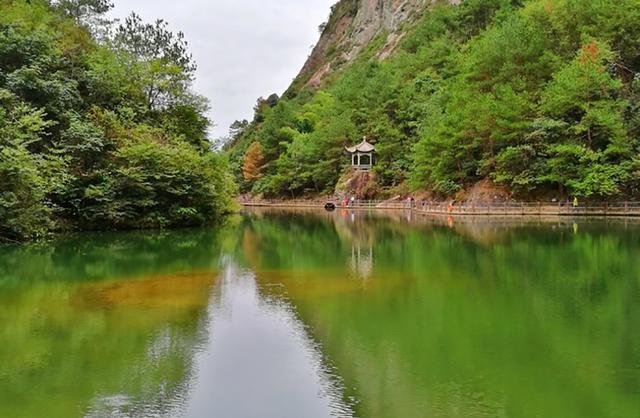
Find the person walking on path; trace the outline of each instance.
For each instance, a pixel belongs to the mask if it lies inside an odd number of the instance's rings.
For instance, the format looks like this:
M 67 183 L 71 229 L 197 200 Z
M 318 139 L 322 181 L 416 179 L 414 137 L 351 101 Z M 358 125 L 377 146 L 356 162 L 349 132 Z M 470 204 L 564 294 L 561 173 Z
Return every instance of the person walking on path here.
M 572 205 L 573 206 L 573 210 L 575 213 L 578 209 L 579 205 L 579 201 L 577 196 L 575 197 L 574 197 Z

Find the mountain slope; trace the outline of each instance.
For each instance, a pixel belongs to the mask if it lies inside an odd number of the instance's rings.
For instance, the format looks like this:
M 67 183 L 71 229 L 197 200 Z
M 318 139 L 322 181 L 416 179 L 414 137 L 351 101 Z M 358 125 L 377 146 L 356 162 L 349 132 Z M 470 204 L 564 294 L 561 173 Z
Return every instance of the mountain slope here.
M 350 64 L 366 46 L 378 35 L 386 36 L 385 44 L 378 53 L 378 58 L 384 58 L 390 54 L 406 34 L 403 28 L 416 22 L 433 0 L 394 0 L 390 1 L 374 0 L 342 0 L 333 6 L 329 22 L 323 26 L 322 36 L 293 84 L 292 89 L 303 86 L 312 87 L 319 87 L 324 76 L 341 67 Z M 457 4 L 460 0 L 450 0 L 452 4 Z
M 563 197 L 569 194 L 596 199 L 630 198 L 640 192 L 640 51 L 640 0 L 527 0 L 403 1 L 391 0 L 343 0 L 337 3 L 318 43 L 301 72 L 282 99 L 258 105 L 254 122 L 238 137 L 230 152 L 235 171 L 244 191 L 275 196 L 296 196 L 334 192 L 337 184 L 350 176 L 349 161 L 342 150 L 366 135 L 377 147 L 377 162 L 369 189 L 377 198 L 421 189 L 436 196 L 462 196 L 477 183 L 493 184 L 521 198 Z M 249 178 L 243 175 L 242 167 L 251 166 Z

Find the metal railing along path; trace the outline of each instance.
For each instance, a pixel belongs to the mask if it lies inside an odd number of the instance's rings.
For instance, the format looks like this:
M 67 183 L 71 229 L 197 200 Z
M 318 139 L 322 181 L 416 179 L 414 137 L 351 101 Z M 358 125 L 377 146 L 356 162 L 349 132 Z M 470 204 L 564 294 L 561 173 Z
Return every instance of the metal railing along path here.
M 485 204 L 453 204 L 445 202 L 360 200 L 345 202 L 338 202 L 334 200 L 329 199 L 325 200 L 265 200 L 257 202 L 241 202 L 242 206 L 251 207 L 311 208 L 322 208 L 329 201 L 335 203 L 338 209 L 381 209 L 412 210 L 419 213 L 432 214 L 459 215 L 563 215 L 586 216 L 640 216 L 640 202 L 601 202 L 580 204 L 576 207 L 570 202 L 551 203 L 541 202 L 505 202 Z
M 580 204 L 575 206 L 571 203 L 564 202 L 560 203 L 530 202 L 510 202 L 486 204 L 470 204 L 452 205 L 445 203 L 433 203 L 417 202 L 415 210 L 425 213 L 460 215 L 549 215 L 572 216 L 640 216 L 640 202 L 608 202 Z

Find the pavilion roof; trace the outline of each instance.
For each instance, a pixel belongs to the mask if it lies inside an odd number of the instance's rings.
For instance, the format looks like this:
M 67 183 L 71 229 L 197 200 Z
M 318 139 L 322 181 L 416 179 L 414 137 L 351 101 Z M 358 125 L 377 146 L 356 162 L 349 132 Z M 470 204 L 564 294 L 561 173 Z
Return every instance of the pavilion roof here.
M 352 154 L 357 153 L 355 152 L 367 153 L 374 152 L 375 150 L 375 146 L 368 142 L 366 138 L 364 138 L 362 142 L 359 144 L 353 147 L 348 147 L 347 146 L 346 151 Z

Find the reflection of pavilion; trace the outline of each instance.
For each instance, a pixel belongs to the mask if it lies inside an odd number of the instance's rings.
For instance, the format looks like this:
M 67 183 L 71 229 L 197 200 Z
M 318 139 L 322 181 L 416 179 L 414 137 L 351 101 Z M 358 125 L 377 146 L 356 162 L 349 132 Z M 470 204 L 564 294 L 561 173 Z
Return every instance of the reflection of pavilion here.
M 364 246 L 357 242 L 352 244 L 352 253 L 349 262 L 349 266 L 353 274 L 360 278 L 370 278 L 373 272 L 373 248 L 371 244 Z
M 373 260 L 374 256 L 373 247 L 376 240 L 376 233 L 375 224 L 368 220 L 365 213 L 359 213 L 356 211 L 348 211 L 346 210 L 341 212 L 342 216 L 333 218 L 335 223 L 336 231 L 342 242 L 351 246 L 351 254 L 348 258 L 347 263 L 349 269 L 355 277 L 366 279 L 373 275 L 374 262 Z

